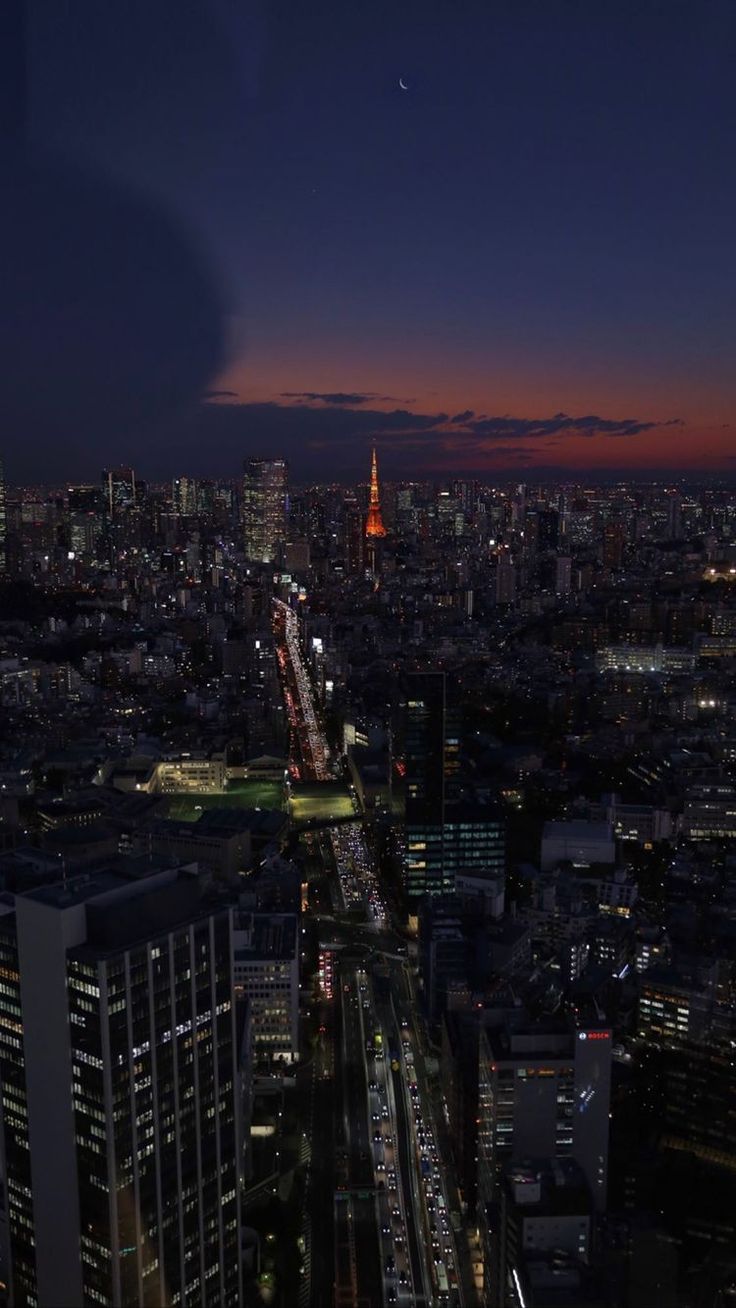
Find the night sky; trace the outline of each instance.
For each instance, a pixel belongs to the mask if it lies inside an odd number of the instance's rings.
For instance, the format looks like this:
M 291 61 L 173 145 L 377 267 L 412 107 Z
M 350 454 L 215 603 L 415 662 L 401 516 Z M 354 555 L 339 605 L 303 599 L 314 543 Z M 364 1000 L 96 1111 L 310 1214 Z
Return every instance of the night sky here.
M 246 454 L 286 454 L 295 478 L 346 479 L 366 474 L 369 444 L 376 437 L 384 475 L 517 474 L 665 470 L 727 472 L 736 466 L 736 6 L 732 0 L 390 0 L 206 0 L 38 0 L 30 5 L 27 147 L 7 158 L 13 198 L 1 217 L 7 293 L 0 328 L 4 360 L 2 452 L 11 481 L 95 477 L 107 462 L 133 462 L 143 475 L 236 475 Z

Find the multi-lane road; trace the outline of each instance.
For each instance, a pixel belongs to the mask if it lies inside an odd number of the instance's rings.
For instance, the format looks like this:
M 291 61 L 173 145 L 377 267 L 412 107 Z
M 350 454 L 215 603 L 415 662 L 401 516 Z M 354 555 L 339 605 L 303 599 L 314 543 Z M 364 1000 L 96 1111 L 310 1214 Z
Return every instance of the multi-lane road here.
M 332 1299 L 337 1308 L 465 1308 L 456 1273 L 456 1255 L 442 1164 L 440 1160 L 406 960 L 390 920 L 371 853 L 357 811 L 355 825 L 329 829 L 329 851 L 335 870 L 335 917 L 315 919 L 321 944 L 338 943 L 330 1017 L 321 1023 L 312 1086 L 318 1097 L 323 1086 L 321 1109 L 310 1106 L 311 1157 L 325 1149 L 330 1127 L 324 1115 L 330 1104 L 334 1169 L 331 1240 L 325 1239 L 324 1223 L 312 1222 L 312 1267 L 325 1268 L 324 1252 L 328 1246 L 335 1260 Z M 300 649 L 297 618 L 289 607 L 276 600 L 274 618 L 277 652 L 292 733 L 292 771 L 314 780 L 330 780 L 334 774 L 311 683 Z M 325 1288 L 313 1276 L 308 1299 L 313 1308 L 325 1308 Z M 344 911 L 364 908 L 365 925 L 345 920 Z
M 300 646 L 297 616 L 289 606 L 280 600 L 274 600 L 274 628 L 277 656 L 292 737 L 292 746 L 298 749 L 305 779 L 329 780 L 332 776 L 328 746 L 319 719 L 310 677 L 304 663 Z

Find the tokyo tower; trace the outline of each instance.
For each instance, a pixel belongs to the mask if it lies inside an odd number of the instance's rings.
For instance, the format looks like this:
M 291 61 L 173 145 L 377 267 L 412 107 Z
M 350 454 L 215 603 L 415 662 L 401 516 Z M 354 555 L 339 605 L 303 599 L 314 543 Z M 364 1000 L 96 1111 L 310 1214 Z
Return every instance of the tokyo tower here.
M 365 534 L 367 538 L 376 538 L 385 537 L 387 533 L 382 520 L 380 504 L 376 453 L 375 446 L 372 452 L 370 491 L 370 499 L 366 522 Z

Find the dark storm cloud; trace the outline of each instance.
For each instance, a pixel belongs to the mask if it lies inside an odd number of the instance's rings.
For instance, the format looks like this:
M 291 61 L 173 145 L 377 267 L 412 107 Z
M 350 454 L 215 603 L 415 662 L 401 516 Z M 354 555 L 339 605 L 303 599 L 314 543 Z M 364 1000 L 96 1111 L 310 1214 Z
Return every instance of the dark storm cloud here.
M 203 398 L 205 400 L 221 398 L 227 398 L 238 399 L 238 393 L 231 390 L 209 390 L 204 393 Z
M 282 398 L 295 399 L 310 402 L 318 402 L 333 406 L 359 406 L 371 401 L 388 403 L 393 402 L 405 404 L 412 403 L 412 399 L 407 398 L 399 400 L 395 397 L 371 392 L 317 392 L 305 391 L 299 392 L 285 391 L 280 393 Z
M 297 392 L 285 391 L 281 393 L 282 398 L 296 399 L 304 401 L 318 401 L 328 405 L 344 406 L 361 405 L 378 397 L 373 393 L 339 392 L 324 393 L 312 392 Z
M 595 415 L 572 417 L 561 412 L 547 418 L 522 418 L 506 416 L 483 416 L 463 423 L 464 429 L 476 436 L 499 441 L 520 438 L 535 439 L 561 432 L 573 433 L 586 437 L 594 437 L 598 435 L 617 436 L 633 436 L 656 427 L 657 423 L 645 422 L 632 418 L 608 419 Z
M 450 420 L 452 424 L 464 424 L 474 417 L 474 411 L 468 409 L 453 416 Z

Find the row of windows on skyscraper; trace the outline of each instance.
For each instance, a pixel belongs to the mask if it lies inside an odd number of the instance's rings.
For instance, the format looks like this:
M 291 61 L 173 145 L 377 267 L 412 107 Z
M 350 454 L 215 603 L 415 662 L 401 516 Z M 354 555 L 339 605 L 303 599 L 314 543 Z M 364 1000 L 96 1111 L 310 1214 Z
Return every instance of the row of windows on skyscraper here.
M 103 872 L 10 898 L 0 908 L 0 1143 L 6 1199 L 10 1300 L 14 1307 L 100 1305 L 234 1306 L 241 1302 L 239 1232 L 245 1137 L 246 1027 L 235 1018 L 231 910 L 206 904 L 195 872 L 176 868 L 136 879 Z

